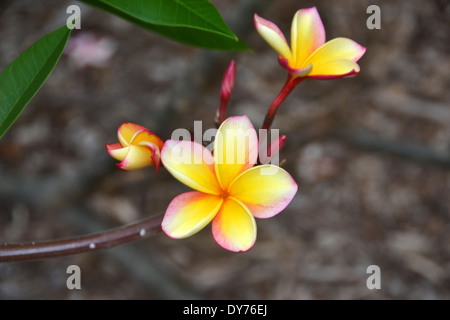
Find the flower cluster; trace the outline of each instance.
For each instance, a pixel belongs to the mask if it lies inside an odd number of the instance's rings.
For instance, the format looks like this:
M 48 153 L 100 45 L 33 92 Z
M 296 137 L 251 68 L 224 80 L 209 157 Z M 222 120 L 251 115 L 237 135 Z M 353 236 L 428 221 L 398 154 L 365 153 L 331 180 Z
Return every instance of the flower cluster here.
M 236 252 L 249 250 L 255 243 L 257 231 L 255 218 L 269 218 L 275 216 L 287 207 L 294 197 L 298 189 L 297 184 L 288 172 L 278 166 L 271 164 L 257 165 L 259 147 L 258 136 L 249 118 L 245 115 L 225 117 L 226 107 L 234 85 L 235 64 L 233 60 L 223 78 L 221 94 L 221 103 L 216 115 L 216 124 L 219 128 L 215 136 L 213 154 L 201 144 L 193 141 L 162 140 L 146 128 L 132 123 L 125 123 L 120 126 L 118 132 L 119 143 L 106 144 L 107 152 L 114 158 L 122 162 L 116 165 L 123 170 L 134 170 L 154 165 L 157 172 L 161 163 L 172 176 L 194 190 L 180 194 L 171 201 L 165 213 L 161 226 L 163 231 L 170 237 L 179 239 L 191 236 L 211 223 L 213 237 L 219 245 L 228 250 Z M 254 20 L 257 31 L 279 54 L 279 63 L 288 70 L 288 79 L 285 85 L 270 107 L 262 127 L 268 129 L 280 104 L 297 84 L 305 78 L 332 79 L 356 75 L 361 71 L 357 62 L 364 53 L 366 49 L 352 40 L 345 38 L 337 38 L 325 43 L 325 31 L 317 9 L 313 8 L 297 10 L 292 23 L 290 48 L 282 33 L 276 25 L 255 14 Z M 262 153 L 259 160 L 264 163 L 274 154 L 278 154 L 287 137 L 283 135 L 270 144 Z
M 256 227 L 255 218 L 270 218 L 281 212 L 292 200 L 298 188 L 294 180 L 283 168 L 270 164 L 255 166 L 258 156 L 259 143 L 256 131 L 246 115 L 229 117 L 220 125 L 214 141 L 214 154 L 198 142 L 167 140 L 163 145 L 161 139 L 142 126 L 125 122 L 118 130 L 119 143 L 105 145 L 111 156 L 122 161 L 117 166 L 123 170 L 133 170 L 153 165 L 157 168 L 161 161 L 165 168 L 179 181 L 195 190 L 181 194 L 172 200 L 167 209 L 162 224 L 163 231 L 172 238 L 184 238 L 192 235 L 201 230 L 212 221 L 212 229 L 213 235 L 218 244 L 231 251 L 247 251 L 252 247 L 256 239 Z

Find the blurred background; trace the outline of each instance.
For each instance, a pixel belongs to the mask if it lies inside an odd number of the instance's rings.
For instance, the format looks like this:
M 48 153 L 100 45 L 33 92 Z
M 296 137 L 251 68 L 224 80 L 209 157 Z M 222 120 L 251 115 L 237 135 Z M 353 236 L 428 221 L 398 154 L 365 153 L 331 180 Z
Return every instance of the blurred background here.
M 174 240 L 161 233 L 142 241 L 100 251 L 46 260 L 0 264 L 0 299 L 409 299 L 450 299 L 450 94 L 449 90 L 450 50 L 450 6 L 446 0 L 378 1 L 212 0 L 232 30 L 251 47 L 253 51 L 233 52 L 208 51 L 179 44 L 147 31 L 100 10 L 72 1 L 7 1 L 0 1 L 0 71 L 28 46 L 66 21 L 68 4 L 78 4 L 81 9 L 81 29 L 73 32 L 65 53 L 44 85 L 0 142 L 0 241 L 14 243 L 63 238 L 105 230 L 163 213 L 172 198 L 188 189 L 162 169 L 156 176 L 152 168 L 131 172 L 120 172 L 105 151 L 104 143 L 115 143 L 117 127 L 126 120 L 143 125 L 167 140 L 174 129 L 192 127 L 195 120 L 203 120 L 203 129 L 214 127 L 214 112 L 218 108 L 221 77 L 231 59 L 236 60 L 237 70 L 235 88 L 229 104 L 228 115 L 247 114 L 258 129 L 268 107 L 285 82 L 286 72 L 277 62 L 277 55 L 253 28 L 253 13 L 275 22 L 288 38 L 292 18 L 297 9 L 317 6 L 325 27 L 328 40 L 340 36 L 348 37 L 368 48 L 360 62 L 361 74 L 354 78 L 326 81 L 308 80 L 299 85 L 281 106 L 273 125 L 288 137 L 282 156 L 288 160 L 285 167 L 299 184 L 299 191 L 289 207 L 276 217 L 258 221 L 258 238 L 252 251 L 237 254 L 226 251 L 214 242 L 210 226 L 188 239 Z M 367 7 L 373 3 L 381 8 L 381 30 L 366 28 Z M 68 290 L 66 268 L 74 264 L 81 268 L 81 290 Z M 381 290 L 368 290 L 366 268 L 377 264 L 381 270 Z

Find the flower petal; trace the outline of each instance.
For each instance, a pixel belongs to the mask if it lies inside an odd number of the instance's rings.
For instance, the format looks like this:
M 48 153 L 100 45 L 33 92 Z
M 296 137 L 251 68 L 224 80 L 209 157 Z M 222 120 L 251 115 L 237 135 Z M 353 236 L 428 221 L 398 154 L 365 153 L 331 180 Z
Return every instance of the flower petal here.
M 148 141 L 143 141 L 139 143 L 139 146 L 144 146 L 150 149 L 152 154 L 151 153 L 151 157 L 155 166 L 155 170 L 156 174 L 158 172 L 161 160 L 161 148 L 155 144 Z
M 217 243 L 225 249 L 236 252 L 250 250 L 254 244 L 256 239 L 256 224 L 252 215 L 244 205 L 235 199 L 228 197 L 225 200 L 221 208 L 213 220 L 212 225 L 212 233 Z
M 200 144 L 195 142 L 187 141 L 183 141 L 167 140 L 164 145 L 161 152 L 161 159 L 164 166 L 176 179 L 195 190 L 210 194 L 221 194 L 222 190 L 217 180 L 214 170 L 214 160 L 209 150 Z
M 313 67 L 311 63 L 307 66 L 303 68 L 297 69 L 292 68 L 289 64 L 289 60 L 282 58 L 284 57 L 279 56 L 278 60 L 281 66 L 287 69 L 289 73 L 298 77 L 306 77 L 311 71 Z
M 122 162 L 117 164 L 117 167 L 122 170 L 127 171 L 140 169 L 154 164 L 152 157 L 152 151 L 148 147 L 142 146 L 138 146 L 130 145 L 125 148 L 129 150 Z
M 157 136 L 147 129 L 144 130 L 141 130 L 137 131 L 129 142 L 134 145 L 141 145 L 151 143 L 155 145 L 160 151 L 165 143 Z
M 262 165 L 251 168 L 239 176 L 230 186 L 228 191 L 229 195 L 241 201 L 250 211 L 256 218 L 269 218 L 281 212 L 291 201 L 299 188 L 291 176 L 283 169 L 277 166 L 271 165 Z
M 217 178 L 224 191 L 232 181 L 240 174 L 253 166 L 256 162 L 258 154 L 258 140 L 256 132 L 251 122 L 248 117 L 244 116 L 234 116 L 227 119 L 222 123 L 217 132 L 214 143 L 214 165 Z
M 312 70 L 308 77 L 319 79 L 332 79 L 349 76 L 360 73 L 360 68 L 358 64 L 349 60 L 341 60 L 333 60 L 325 62 L 320 64 L 314 65 Z
M 291 59 L 292 54 L 287 42 L 283 34 L 277 26 L 273 23 L 267 20 L 262 18 L 255 14 L 254 17 L 254 22 L 256 29 L 265 41 L 282 56 L 287 59 Z
M 316 7 L 298 10 L 294 16 L 291 27 L 291 39 L 292 61 L 290 61 L 291 68 L 299 69 L 307 66 L 309 64 L 304 64 L 305 61 L 314 51 L 325 43 L 325 30 L 323 24 Z
M 128 152 L 129 148 L 127 147 L 122 147 L 121 143 L 116 143 L 112 144 L 106 144 L 106 149 L 110 156 L 119 161 L 123 161 L 126 156 Z
M 118 136 L 119 142 L 123 145 L 121 146 L 126 146 L 131 143 L 131 141 L 136 132 L 145 131 L 149 131 L 148 129 L 142 126 L 132 123 L 128 122 L 124 122 L 118 129 Z
M 196 191 L 190 191 L 182 194 L 174 198 L 169 205 L 167 209 L 161 225 L 163 230 L 169 237 L 176 238 L 183 238 L 191 236 L 203 228 L 215 217 L 223 202 L 222 197 L 203 193 Z
M 342 38 L 336 38 L 326 43 L 315 51 L 311 55 L 305 62 L 305 65 L 313 64 L 313 68 L 318 64 L 319 64 L 333 60 L 348 60 L 356 62 L 365 54 L 366 48 L 360 45 L 354 41 L 350 39 L 340 37 Z

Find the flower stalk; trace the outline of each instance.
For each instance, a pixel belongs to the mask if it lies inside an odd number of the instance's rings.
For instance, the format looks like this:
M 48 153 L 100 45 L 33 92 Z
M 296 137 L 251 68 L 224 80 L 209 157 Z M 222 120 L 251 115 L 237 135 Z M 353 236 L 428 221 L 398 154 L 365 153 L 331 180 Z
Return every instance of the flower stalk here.
M 268 130 L 271 126 L 274 119 L 276 113 L 279 107 L 293 89 L 302 81 L 307 78 L 302 77 L 298 77 L 290 73 L 289 73 L 285 84 L 278 95 L 273 101 L 267 112 L 263 123 L 261 129 Z

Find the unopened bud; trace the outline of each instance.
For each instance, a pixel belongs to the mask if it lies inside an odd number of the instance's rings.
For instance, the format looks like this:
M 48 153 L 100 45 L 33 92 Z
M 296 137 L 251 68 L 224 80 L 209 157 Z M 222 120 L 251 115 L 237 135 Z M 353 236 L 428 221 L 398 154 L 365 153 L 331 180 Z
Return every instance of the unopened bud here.
M 217 127 L 219 127 L 221 123 L 225 120 L 226 116 L 226 111 L 228 103 L 231 93 L 233 89 L 236 70 L 235 63 L 233 59 L 227 69 L 223 77 L 221 89 L 220 94 L 220 106 L 216 114 L 215 121 Z
M 231 95 L 234 85 L 235 76 L 236 70 L 235 62 L 236 61 L 232 60 L 229 65 L 223 77 L 220 95 L 221 102 L 224 101 L 228 101 Z

